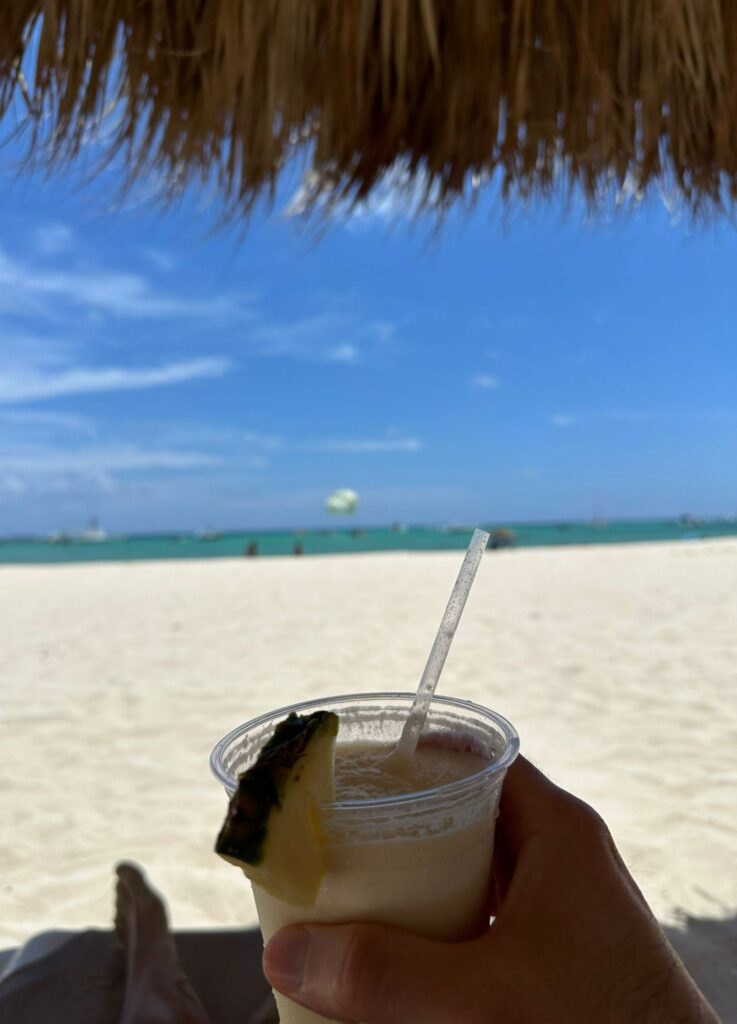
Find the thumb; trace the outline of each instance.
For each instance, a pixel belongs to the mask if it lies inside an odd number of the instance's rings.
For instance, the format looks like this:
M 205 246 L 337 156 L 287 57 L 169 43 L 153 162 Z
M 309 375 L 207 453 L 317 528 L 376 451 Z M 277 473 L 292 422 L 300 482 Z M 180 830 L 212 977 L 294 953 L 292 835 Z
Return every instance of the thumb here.
M 265 948 L 263 966 L 269 982 L 281 993 L 329 1019 L 368 1024 L 404 1024 L 412 1020 L 421 1020 L 425 1024 L 463 1024 L 465 1020 L 477 1019 L 479 995 L 484 991 L 482 949 L 484 938 L 462 943 L 447 943 L 428 940 L 402 930 L 375 924 L 290 926 L 276 933 Z

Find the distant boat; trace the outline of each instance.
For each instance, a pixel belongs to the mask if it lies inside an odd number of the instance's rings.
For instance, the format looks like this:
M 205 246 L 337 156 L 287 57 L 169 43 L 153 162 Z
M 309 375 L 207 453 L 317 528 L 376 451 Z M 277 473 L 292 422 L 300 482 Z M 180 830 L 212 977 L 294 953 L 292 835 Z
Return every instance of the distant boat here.
M 679 517 L 678 522 L 681 526 L 692 527 L 703 525 L 703 521 L 701 518 L 688 514 L 684 514 Z
M 472 533 L 474 529 L 473 524 L 467 524 L 459 523 L 457 524 L 453 523 L 447 525 L 443 528 L 443 532 L 450 534 L 463 534 Z
M 204 542 L 213 542 L 219 540 L 223 537 L 223 532 L 209 528 L 206 529 L 193 531 L 193 536 L 197 541 Z
M 80 539 L 85 542 L 97 543 L 107 540 L 107 533 L 100 525 L 98 519 L 92 518 L 87 527 L 80 536 Z
M 406 524 L 402 522 L 398 521 L 391 524 L 390 529 L 392 533 L 404 534 L 407 533 L 408 528 Z
M 60 545 L 69 544 L 71 541 L 69 534 L 63 531 L 54 531 L 48 535 L 48 543 L 56 545 Z

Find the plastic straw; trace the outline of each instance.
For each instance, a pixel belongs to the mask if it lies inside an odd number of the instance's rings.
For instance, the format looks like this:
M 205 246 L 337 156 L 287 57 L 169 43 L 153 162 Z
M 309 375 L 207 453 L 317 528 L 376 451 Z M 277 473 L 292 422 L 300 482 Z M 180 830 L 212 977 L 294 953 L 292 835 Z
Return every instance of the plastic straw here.
M 417 692 L 396 748 L 385 758 L 384 764 L 391 768 L 407 764 L 413 756 L 434 694 L 479 565 L 490 536 L 487 532 L 476 529 L 473 535 L 447 605 L 419 684 Z

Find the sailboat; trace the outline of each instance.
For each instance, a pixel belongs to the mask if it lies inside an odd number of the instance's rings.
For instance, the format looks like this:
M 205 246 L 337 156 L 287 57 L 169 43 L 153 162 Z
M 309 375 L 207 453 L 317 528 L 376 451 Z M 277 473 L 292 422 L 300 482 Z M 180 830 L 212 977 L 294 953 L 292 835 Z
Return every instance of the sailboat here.
M 94 543 L 101 542 L 107 539 L 107 533 L 100 525 L 99 520 L 94 516 L 89 522 L 87 527 L 82 533 L 80 539 L 85 542 L 90 542 Z

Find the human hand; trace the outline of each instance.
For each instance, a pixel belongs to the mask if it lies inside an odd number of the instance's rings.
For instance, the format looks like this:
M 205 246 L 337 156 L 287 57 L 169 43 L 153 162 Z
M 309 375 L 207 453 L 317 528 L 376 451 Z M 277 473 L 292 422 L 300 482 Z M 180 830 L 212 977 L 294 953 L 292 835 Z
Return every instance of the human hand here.
M 448 943 L 427 940 L 401 930 L 373 924 L 291 926 L 276 933 L 264 952 L 264 972 L 275 989 L 329 1019 L 370 1024 L 505 1024 L 622 1024 L 654 1022 L 718 1024 L 717 1018 L 679 960 L 624 865 L 601 818 L 589 806 L 553 784 L 521 756 L 510 768 L 503 789 L 494 855 L 492 911 L 497 915 L 484 935 L 468 942 Z

